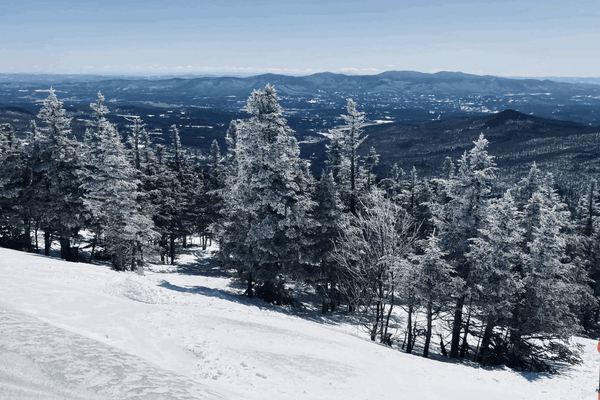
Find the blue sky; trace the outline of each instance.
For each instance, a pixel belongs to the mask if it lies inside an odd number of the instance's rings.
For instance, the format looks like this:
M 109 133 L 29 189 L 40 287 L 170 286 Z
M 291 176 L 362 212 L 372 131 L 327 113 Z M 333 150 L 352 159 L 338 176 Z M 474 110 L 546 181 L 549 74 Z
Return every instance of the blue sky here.
M 371 74 L 392 70 L 412 70 L 431 73 L 443 70 L 503 76 L 600 76 L 600 1 L 469 1 L 455 2 L 426 0 L 405 2 L 381 0 L 359 1 L 322 0 L 314 1 L 259 0 L 141 1 L 134 0 L 58 1 L 3 0 L 0 10 L 0 72 L 107 73 L 156 75 L 181 73 L 202 74 L 254 74 L 268 72 L 290 74 L 308 74 L 322 71 Z

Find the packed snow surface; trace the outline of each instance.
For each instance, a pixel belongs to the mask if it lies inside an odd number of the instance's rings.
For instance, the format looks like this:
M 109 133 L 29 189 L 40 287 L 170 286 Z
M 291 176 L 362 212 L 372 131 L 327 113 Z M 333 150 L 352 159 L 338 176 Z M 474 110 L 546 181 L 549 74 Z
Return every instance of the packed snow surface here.
M 196 250 L 181 258 L 179 268 L 155 266 L 143 276 L 112 271 L 106 266 L 69 263 L 47 257 L 0 249 L 0 399 L 351 399 L 377 399 L 388 398 L 411 399 L 594 399 L 600 361 L 595 340 L 574 339 L 584 347 L 583 365 L 561 367 L 556 375 L 517 372 L 504 368 L 486 369 L 473 364 L 443 361 L 441 357 L 430 360 L 371 342 L 342 316 L 324 317 L 317 312 L 283 309 L 242 297 L 240 288 L 216 270 L 206 252 Z

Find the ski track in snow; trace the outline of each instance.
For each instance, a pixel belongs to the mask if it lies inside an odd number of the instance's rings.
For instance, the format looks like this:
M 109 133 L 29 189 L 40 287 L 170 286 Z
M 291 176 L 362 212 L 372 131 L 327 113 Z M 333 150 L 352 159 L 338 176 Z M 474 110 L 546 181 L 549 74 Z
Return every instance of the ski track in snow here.
M 143 276 L 114 272 L 104 266 L 68 263 L 46 257 L 0 249 L 0 399 L 375 399 L 390 397 L 412 399 L 594 399 L 600 360 L 595 341 L 577 338 L 584 347 L 584 365 L 563 367 L 557 375 L 514 372 L 505 368 L 487 369 L 470 364 L 429 360 L 370 342 L 362 333 L 346 323 L 339 323 L 315 313 L 285 310 L 239 296 L 241 290 L 212 268 L 204 252 L 185 254 L 179 261 L 187 273 L 172 267 L 155 266 Z

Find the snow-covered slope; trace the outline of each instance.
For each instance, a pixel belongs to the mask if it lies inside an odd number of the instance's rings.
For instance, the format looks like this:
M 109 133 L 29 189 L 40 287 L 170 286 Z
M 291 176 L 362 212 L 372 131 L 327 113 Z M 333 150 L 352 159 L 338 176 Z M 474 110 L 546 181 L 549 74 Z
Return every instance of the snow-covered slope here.
M 182 263 L 199 266 L 203 273 L 183 274 L 174 269 L 155 268 L 144 276 L 115 272 L 103 266 L 68 263 L 45 257 L 0 249 L 0 399 L 374 399 L 389 398 L 414 399 L 593 399 L 600 359 L 594 340 L 577 339 L 585 348 L 584 365 L 563 368 L 558 375 L 520 373 L 504 369 L 485 369 L 471 365 L 429 360 L 370 342 L 352 326 L 324 318 L 318 314 L 289 312 L 241 297 L 238 288 L 227 278 L 215 273 L 205 255 L 199 251 L 182 259 Z

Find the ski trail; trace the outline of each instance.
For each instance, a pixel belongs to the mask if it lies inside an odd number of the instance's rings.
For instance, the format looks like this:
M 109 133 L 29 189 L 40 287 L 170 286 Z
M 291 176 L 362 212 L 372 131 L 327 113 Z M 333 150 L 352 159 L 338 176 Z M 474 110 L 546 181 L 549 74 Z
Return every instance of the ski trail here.
M 28 399 L 106 400 L 111 399 L 134 400 L 168 400 L 219 399 L 223 398 L 204 386 L 188 378 L 160 368 L 142 359 L 98 342 L 43 322 L 36 318 L 14 310 L 0 307 L 0 399 Z

